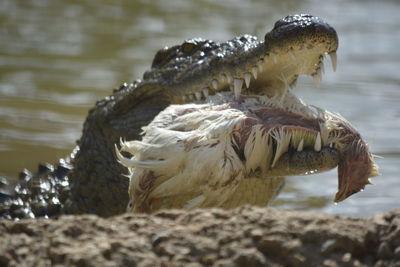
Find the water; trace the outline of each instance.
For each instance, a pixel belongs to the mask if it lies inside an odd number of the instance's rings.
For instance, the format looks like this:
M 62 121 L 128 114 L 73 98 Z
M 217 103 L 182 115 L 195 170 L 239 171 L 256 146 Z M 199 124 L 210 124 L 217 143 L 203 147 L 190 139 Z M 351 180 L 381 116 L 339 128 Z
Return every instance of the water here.
M 251 34 L 262 38 L 276 20 L 293 13 L 309 13 L 322 17 L 335 27 L 339 34 L 338 71 L 333 74 L 326 60 L 326 72 L 320 89 L 315 88 L 309 77 L 302 78 L 296 91 L 305 101 L 341 114 L 352 122 L 369 142 L 373 152 L 386 158 L 377 160 L 383 175 L 373 180 L 374 186 L 367 186 L 364 191 L 335 206 L 331 200 L 336 192 L 337 180 L 335 171 L 311 176 L 291 177 L 275 205 L 281 208 L 361 216 L 367 216 L 399 206 L 400 180 L 397 173 L 400 165 L 400 81 L 398 71 L 400 64 L 400 21 L 399 17 L 400 5 L 395 1 L 334 1 L 321 3 L 316 1 L 272 1 L 256 0 L 218 1 L 204 0 L 146 1 L 100 0 L 96 1 L 2 0 L 0 4 L 1 21 L 0 26 L 0 175 L 14 177 L 24 168 L 35 170 L 38 162 L 55 162 L 69 153 L 80 136 L 83 122 L 89 108 L 99 99 L 110 94 L 111 90 L 123 82 L 140 78 L 143 72 L 148 69 L 155 52 L 163 46 L 177 44 L 190 37 L 202 37 L 221 41 L 243 33 Z

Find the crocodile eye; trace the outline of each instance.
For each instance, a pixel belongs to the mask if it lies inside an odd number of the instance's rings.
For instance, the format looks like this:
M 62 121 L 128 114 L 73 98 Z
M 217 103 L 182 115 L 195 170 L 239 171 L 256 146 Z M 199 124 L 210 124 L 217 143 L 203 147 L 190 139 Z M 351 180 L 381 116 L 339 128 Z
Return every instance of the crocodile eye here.
M 192 54 L 192 52 L 196 47 L 197 45 L 195 43 L 191 42 L 185 42 L 181 45 L 181 49 L 184 54 Z

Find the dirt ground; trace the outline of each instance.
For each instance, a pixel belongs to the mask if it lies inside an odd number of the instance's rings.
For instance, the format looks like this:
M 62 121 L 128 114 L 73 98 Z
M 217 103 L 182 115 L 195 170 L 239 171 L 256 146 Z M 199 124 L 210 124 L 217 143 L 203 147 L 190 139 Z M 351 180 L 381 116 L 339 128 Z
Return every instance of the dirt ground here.
M 84 215 L 64 216 L 54 219 L 28 219 L 15 222 L 7 220 L 0 220 L 0 266 L 163 266 L 400 266 L 400 208 L 368 219 L 359 219 L 345 217 L 284 211 L 246 206 L 230 211 L 214 209 L 188 212 L 180 211 L 163 211 L 153 215 L 134 215 L 126 214 L 105 219 L 94 215 Z

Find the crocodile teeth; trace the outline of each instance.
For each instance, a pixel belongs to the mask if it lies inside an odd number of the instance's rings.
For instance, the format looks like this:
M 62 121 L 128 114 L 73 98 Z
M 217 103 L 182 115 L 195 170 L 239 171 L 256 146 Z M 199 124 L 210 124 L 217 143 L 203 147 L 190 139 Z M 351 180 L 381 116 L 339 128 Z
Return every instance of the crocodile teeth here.
M 299 152 L 303 150 L 304 143 L 304 139 L 300 139 L 302 140 L 299 142 L 298 148 L 297 146 L 297 151 Z
M 334 72 L 336 71 L 337 63 L 337 56 L 336 51 L 329 53 L 330 59 L 331 59 L 332 67 L 332 68 Z
M 246 88 L 249 88 L 250 85 L 251 75 L 250 73 L 245 73 L 244 75 L 245 85 L 246 83 Z
M 202 91 L 205 97 L 208 97 L 209 95 L 209 88 L 204 88 Z
M 320 128 L 321 139 L 323 144 L 327 144 L 328 143 L 329 135 L 329 130 L 327 126 L 327 123 L 325 122 L 319 124 Z
M 321 136 L 319 132 L 318 132 L 314 146 L 314 150 L 318 152 L 321 150 L 322 146 Z
M 252 66 L 252 72 L 254 79 L 257 79 L 258 69 L 255 65 L 253 68 Z
M 216 90 L 218 89 L 218 81 L 215 79 L 211 81 L 212 88 Z
M 185 102 L 186 102 L 187 98 L 184 94 L 182 97 L 182 101 Z
M 262 59 L 260 59 L 257 64 L 259 72 L 263 72 L 264 66 L 264 60 Z
M 319 88 L 321 83 L 321 70 L 318 68 L 316 71 L 316 73 L 312 75 L 314 83 L 315 84 L 317 88 Z
M 243 84 L 244 80 L 243 79 L 239 79 L 235 78 L 234 81 L 234 93 L 236 100 L 238 99 L 241 93 L 241 91 Z
M 201 100 L 202 98 L 201 92 L 197 92 L 196 91 L 195 96 L 197 100 Z

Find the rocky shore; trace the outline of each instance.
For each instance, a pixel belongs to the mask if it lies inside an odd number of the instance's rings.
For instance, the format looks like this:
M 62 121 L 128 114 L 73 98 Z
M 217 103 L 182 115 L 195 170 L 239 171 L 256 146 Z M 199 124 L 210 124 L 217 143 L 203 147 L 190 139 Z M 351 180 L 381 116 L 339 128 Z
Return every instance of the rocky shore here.
M 137 215 L 125 214 L 108 218 L 104 218 L 93 215 L 68 215 L 50 219 L 25 219 L 18 221 L 0 220 L 0 266 L 231 266 L 400 266 L 400 208 L 368 219 L 284 211 L 246 206 L 229 211 L 213 209 L 188 212 L 172 210 L 159 212 L 153 215 Z

